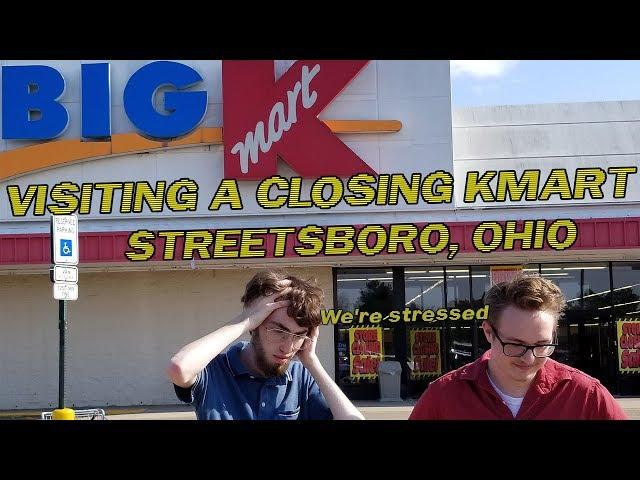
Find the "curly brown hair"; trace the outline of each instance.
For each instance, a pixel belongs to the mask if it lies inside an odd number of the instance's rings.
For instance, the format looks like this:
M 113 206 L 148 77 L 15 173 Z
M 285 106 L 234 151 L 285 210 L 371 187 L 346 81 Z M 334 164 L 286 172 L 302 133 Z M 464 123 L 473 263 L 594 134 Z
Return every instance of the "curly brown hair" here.
M 245 307 L 261 296 L 269 296 L 285 289 L 277 284 L 283 280 L 290 280 L 292 290 L 282 297 L 278 297 L 279 300 L 290 300 L 291 304 L 287 307 L 287 313 L 299 325 L 310 329 L 317 326 L 321 323 L 321 310 L 323 298 L 323 293 L 314 279 L 302 280 L 283 271 L 271 269 L 257 273 L 247 284 L 241 300 Z
M 496 284 L 488 291 L 484 299 L 485 305 L 489 305 L 487 321 L 493 326 L 497 326 L 497 322 L 505 308 L 511 305 L 524 310 L 536 311 L 545 310 L 554 313 L 557 323 L 566 305 L 565 299 L 559 287 L 551 281 L 539 276 L 532 275 L 528 276 L 519 276 L 510 281 Z

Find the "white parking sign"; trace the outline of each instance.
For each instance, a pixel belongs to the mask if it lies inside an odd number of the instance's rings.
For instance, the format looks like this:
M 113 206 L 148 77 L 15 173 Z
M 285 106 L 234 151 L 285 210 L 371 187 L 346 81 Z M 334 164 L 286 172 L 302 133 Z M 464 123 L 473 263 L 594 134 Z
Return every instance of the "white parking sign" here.
M 61 300 L 74 301 L 78 299 L 78 285 L 74 283 L 54 283 L 53 288 L 53 295 L 55 300 Z
M 52 215 L 51 220 L 52 258 L 54 264 L 61 265 L 77 265 L 79 260 L 78 221 L 77 216 L 73 215 Z
M 73 266 L 63 266 L 55 265 L 53 269 L 52 276 L 52 282 L 57 282 L 78 283 L 78 271 L 77 267 Z

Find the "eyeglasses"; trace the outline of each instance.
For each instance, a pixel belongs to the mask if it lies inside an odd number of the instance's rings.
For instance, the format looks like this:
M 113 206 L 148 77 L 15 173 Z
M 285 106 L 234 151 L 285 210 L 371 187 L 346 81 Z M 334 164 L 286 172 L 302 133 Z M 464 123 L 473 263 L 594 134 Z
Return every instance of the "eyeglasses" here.
M 503 342 L 499 336 L 496 329 L 493 327 L 493 332 L 495 336 L 501 344 L 503 348 L 503 352 L 506 356 L 513 357 L 521 357 L 525 355 L 528 350 L 532 350 L 534 357 L 539 358 L 545 358 L 550 356 L 553 352 L 558 344 L 556 343 L 537 345 L 526 345 L 518 343 L 513 343 Z
M 310 339 L 308 336 L 295 334 L 279 328 L 274 327 L 266 330 L 267 334 L 267 341 L 274 343 L 281 342 L 285 342 L 291 340 L 294 348 L 298 348 L 304 344 L 305 340 Z

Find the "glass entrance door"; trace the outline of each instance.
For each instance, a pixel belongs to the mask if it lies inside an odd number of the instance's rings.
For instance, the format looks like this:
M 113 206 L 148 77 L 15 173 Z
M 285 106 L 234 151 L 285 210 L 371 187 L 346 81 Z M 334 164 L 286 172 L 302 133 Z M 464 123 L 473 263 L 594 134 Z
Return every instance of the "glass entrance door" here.
M 559 323 L 558 334 L 559 345 L 552 358 L 575 367 L 591 376 L 599 379 L 607 388 L 611 389 L 615 387 L 615 380 L 612 369 L 610 350 L 613 343 L 611 322 L 608 314 L 596 311 L 575 309 L 567 311 Z

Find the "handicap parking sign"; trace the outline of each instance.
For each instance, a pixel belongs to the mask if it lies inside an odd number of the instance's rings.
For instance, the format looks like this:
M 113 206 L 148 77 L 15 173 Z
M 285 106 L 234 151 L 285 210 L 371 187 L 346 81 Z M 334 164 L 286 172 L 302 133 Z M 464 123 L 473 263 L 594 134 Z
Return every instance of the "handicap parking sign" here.
M 64 239 L 60 239 L 60 252 L 61 256 L 66 257 L 71 257 L 73 254 L 73 247 L 72 240 Z
M 78 221 L 76 215 L 52 215 L 50 227 L 51 241 L 51 251 L 52 263 L 56 265 L 77 265 L 79 261 L 79 253 L 80 247 L 78 235 Z

